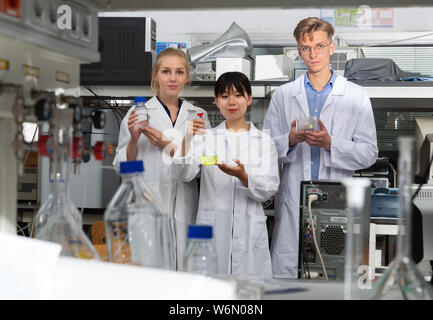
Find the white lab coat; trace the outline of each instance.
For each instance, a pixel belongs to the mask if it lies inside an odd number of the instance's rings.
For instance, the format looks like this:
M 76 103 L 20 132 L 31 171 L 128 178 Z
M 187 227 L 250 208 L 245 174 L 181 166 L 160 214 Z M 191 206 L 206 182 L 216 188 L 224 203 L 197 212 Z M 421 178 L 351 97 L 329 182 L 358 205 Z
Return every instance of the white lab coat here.
M 279 183 L 278 160 L 275 145 L 271 138 L 256 128 L 250 122 L 250 131 L 233 135 L 227 131 L 225 121 L 217 127 L 207 132 L 203 141 L 200 136 L 196 135 L 192 143 L 190 151 L 185 158 L 175 156 L 175 163 L 187 162 L 180 166 L 180 178 L 184 181 L 191 181 L 201 171 L 199 207 L 197 217 L 197 224 L 212 225 L 214 229 L 214 241 L 216 249 L 219 274 L 249 274 L 264 278 L 271 278 L 271 265 L 265 214 L 261 203 L 267 200 L 277 192 Z M 201 166 L 200 159 L 204 149 L 207 155 L 217 154 L 219 162 L 223 161 L 228 164 L 235 165 L 231 160 L 236 157 L 243 163 L 248 174 L 248 188 L 244 187 L 240 180 L 223 172 L 216 165 L 208 166 Z M 231 137 L 238 136 L 237 148 Z
M 198 201 L 197 181 L 193 180 L 186 183 L 178 181 L 171 157 L 157 147 L 151 144 L 145 135 L 141 133 L 137 147 L 137 160 L 143 160 L 144 162 L 146 180 L 152 182 L 155 193 L 160 197 L 162 204 L 166 206 L 166 212 L 170 213 L 169 218 L 171 234 L 171 242 L 173 246 L 172 257 L 173 261 L 177 261 L 177 270 L 182 268 L 183 257 L 187 242 L 187 228 L 189 224 L 195 224 Z M 177 145 L 180 146 L 184 135 L 187 121 L 195 119 L 197 113 L 207 113 L 204 109 L 194 106 L 186 101 L 183 101 L 174 128 L 170 118 L 162 105 L 155 96 L 146 103 L 150 116 L 150 126 L 159 130 L 169 139 Z M 120 163 L 127 160 L 126 151 L 130 137 L 130 133 L 128 129 L 128 119 L 133 107 L 131 107 L 122 121 L 119 136 L 119 141 L 113 165 L 118 168 Z M 206 126 L 210 128 L 210 124 L 206 115 Z
M 298 265 L 300 181 L 311 179 L 311 166 L 310 147 L 306 142 L 298 143 L 288 154 L 290 126 L 294 119 L 309 116 L 308 103 L 304 85 L 304 75 L 293 82 L 283 85 L 276 90 L 272 97 L 268 111 L 264 121 L 264 127 L 269 129 L 278 151 L 279 162 L 283 164 L 283 171 L 279 191 L 277 195 L 275 215 L 275 223 L 271 245 L 273 276 L 277 278 L 296 278 L 298 274 Z M 370 100 L 364 89 L 360 86 L 350 82 L 342 76 L 337 76 L 333 87 L 320 113 L 320 118 L 326 127 L 331 138 L 331 150 L 320 149 L 320 163 L 318 179 L 337 180 L 352 176 L 355 170 L 367 168 L 376 162 L 378 153 L 375 123 Z

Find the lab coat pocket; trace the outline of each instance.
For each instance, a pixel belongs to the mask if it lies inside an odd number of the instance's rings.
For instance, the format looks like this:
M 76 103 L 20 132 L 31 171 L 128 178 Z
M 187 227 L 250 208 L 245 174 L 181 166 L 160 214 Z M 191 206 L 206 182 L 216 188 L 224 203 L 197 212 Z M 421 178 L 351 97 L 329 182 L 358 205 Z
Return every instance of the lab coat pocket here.
M 253 226 L 252 231 L 252 240 L 253 248 L 269 249 L 268 248 L 268 235 L 266 223 L 267 217 L 265 216 L 252 216 L 252 222 Z

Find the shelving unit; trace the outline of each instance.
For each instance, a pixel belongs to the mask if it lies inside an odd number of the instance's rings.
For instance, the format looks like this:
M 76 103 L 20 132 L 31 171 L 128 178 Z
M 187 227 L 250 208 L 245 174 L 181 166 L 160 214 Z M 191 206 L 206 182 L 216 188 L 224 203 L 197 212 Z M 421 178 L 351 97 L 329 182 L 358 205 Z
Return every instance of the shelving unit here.
M 405 82 L 401 81 L 395 82 L 389 82 L 370 81 L 360 83 L 366 90 L 371 99 L 433 99 L 433 81 L 429 82 Z M 152 96 L 153 94 L 149 86 L 90 86 L 99 96 L 121 97 Z M 190 85 L 185 88 L 181 95 L 186 98 L 197 98 L 204 97 L 213 98 L 213 87 L 215 82 L 211 81 L 193 81 Z M 286 81 L 251 81 L 253 98 L 259 99 L 262 98 L 269 99 L 274 91 L 280 86 L 286 83 Z M 80 96 L 91 96 L 92 94 L 85 87 L 80 87 Z

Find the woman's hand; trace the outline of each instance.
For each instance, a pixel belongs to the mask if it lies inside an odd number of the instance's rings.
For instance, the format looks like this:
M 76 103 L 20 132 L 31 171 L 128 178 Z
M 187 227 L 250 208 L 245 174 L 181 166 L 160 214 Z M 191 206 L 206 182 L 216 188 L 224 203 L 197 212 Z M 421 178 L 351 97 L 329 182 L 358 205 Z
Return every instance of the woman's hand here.
M 140 132 L 142 132 L 148 139 L 151 144 L 163 150 L 167 145 L 171 143 L 171 141 L 164 136 L 162 132 L 155 128 L 149 126 L 145 128 L 142 128 Z
M 195 119 L 187 122 L 187 129 L 186 133 L 190 138 L 195 135 L 197 134 L 202 135 L 206 133 L 206 128 L 205 121 L 202 119 Z
M 244 165 L 237 159 L 233 159 L 233 161 L 238 165 L 236 166 L 230 166 L 226 164 L 223 161 L 221 164 L 217 164 L 220 170 L 227 174 L 238 178 L 245 187 L 248 188 L 248 175 L 245 170 Z
M 131 137 L 132 142 L 137 143 L 140 135 L 141 133 L 141 128 L 138 126 L 136 124 L 138 120 L 138 114 L 136 114 L 134 110 L 132 110 L 129 116 L 128 121 L 128 127 Z

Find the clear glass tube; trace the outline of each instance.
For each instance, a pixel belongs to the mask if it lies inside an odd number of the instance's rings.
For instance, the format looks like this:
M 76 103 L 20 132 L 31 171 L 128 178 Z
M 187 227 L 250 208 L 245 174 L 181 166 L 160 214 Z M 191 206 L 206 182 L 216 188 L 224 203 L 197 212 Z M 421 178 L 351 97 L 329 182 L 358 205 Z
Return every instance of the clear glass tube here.
M 420 272 L 417 268 L 412 258 L 411 247 L 412 208 L 412 194 L 413 154 L 414 137 L 399 137 L 399 156 L 398 165 L 399 195 L 398 218 L 397 253 L 394 259 L 391 263 L 387 271 L 374 286 L 371 296 L 372 299 L 382 299 L 429 300 L 433 299 L 433 291 Z
M 342 181 L 346 189 L 347 213 L 347 239 L 345 265 L 344 296 L 345 300 L 362 299 L 367 299 L 371 285 L 371 281 L 374 275 L 374 270 L 370 270 L 369 263 L 370 205 L 370 180 L 366 178 L 348 178 Z

